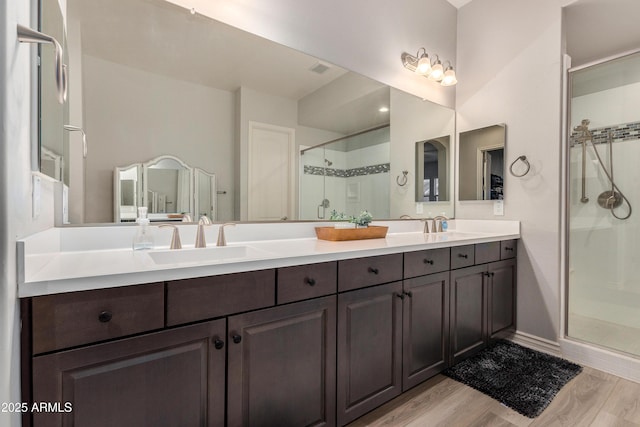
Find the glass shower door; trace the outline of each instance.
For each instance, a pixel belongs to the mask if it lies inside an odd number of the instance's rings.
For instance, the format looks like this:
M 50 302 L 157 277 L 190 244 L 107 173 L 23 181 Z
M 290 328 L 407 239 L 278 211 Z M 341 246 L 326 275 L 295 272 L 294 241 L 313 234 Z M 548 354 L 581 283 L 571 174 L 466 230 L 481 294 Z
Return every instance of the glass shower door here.
M 640 217 L 633 209 L 640 206 L 640 169 L 637 165 L 640 161 L 640 54 L 636 53 L 596 64 L 569 70 L 570 96 L 568 167 L 568 209 L 567 336 L 640 357 Z

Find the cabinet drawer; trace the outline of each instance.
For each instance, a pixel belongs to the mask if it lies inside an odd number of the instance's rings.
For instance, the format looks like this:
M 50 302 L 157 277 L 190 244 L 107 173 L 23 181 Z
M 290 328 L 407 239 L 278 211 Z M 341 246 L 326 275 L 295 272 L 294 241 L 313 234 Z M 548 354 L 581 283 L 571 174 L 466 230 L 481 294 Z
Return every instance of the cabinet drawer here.
M 474 245 L 467 245 L 465 246 L 451 247 L 451 270 L 456 269 L 474 265 L 475 260 L 474 255 Z
M 404 254 L 404 278 L 408 278 L 422 276 L 449 270 L 450 268 L 450 248 L 441 248 L 439 249 L 435 249 L 412 252 L 408 252 Z
M 483 264 L 500 260 L 501 252 L 501 242 L 490 242 L 486 243 L 475 244 L 475 264 Z
M 33 351 L 36 354 L 121 337 L 164 327 L 164 287 L 162 283 L 151 284 L 35 297 L 32 301 L 33 323 Z
M 500 260 L 508 259 L 516 257 L 517 253 L 517 240 L 512 240 L 500 241 L 500 249 L 501 253 Z
M 337 262 L 321 263 L 282 268 L 278 269 L 277 276 L 277 303 L 282 304 L 336 293 L 337 289 Z
M 167 325 L 170 326 L 223 316 L 275 305 L 275 269 L 259 271 L 172 281 L 167 282 Z
M 361 288 L 374 285 L 400 280 L 402 279 L 403 254 L 394 254 L 355 259 L 338 261 L 338 290 L 343 291 Z

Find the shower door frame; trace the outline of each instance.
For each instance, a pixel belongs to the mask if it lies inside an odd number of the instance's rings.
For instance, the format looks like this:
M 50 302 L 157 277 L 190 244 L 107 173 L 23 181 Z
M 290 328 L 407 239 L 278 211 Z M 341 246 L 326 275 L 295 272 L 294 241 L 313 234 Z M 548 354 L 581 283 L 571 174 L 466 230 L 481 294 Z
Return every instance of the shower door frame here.
M 569 246 L 570 236 L 570 149 L 569 142 L 572 92 L 571 83 L 571 73 L 640 53 L 640 48 L 601 58 L 572 68 L 570 56 L 565 54 L 563 59 L 562 98 L 562 131 L 561 143 L 563 147 L 561 157 L 562 172 L 561 199 L 565 202 L 560 204 L 561 208 L 561 272 L 561 287 L 560 300 L 561 304 L 560 329 L 560 339 L 563 353 L 567 350 L 562 341 L 579 344 L 600 350 L 601 354 L 597 356 L 601 358 L 606 364 L 606 369 L 621 376 L 640 381 L 640 362 L 640 354 L 634 358 L 629 357 L 627 353 L 592 342 L 569 336 L 568 331 L 569 323 L 569 258 L 570 250 Z M 618 357 L 625 358 L 632 365 L 631 369 L 636 373 L 629 375 L 628 367 L 613 367 Z

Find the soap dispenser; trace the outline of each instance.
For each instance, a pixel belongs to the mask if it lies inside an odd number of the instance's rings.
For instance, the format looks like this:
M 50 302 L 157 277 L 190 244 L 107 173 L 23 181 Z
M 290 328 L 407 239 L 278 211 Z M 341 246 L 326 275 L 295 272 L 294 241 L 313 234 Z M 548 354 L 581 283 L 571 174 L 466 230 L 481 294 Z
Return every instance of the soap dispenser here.
M 138 218 L 135 220 L 138 225 L 137 230 L 133 242 L 133 250 L 147 250 L 153 248 L 153 237 L 150 230 L 149 225 L 150 221 L 147 216 L 147 207 L 138 207 Z

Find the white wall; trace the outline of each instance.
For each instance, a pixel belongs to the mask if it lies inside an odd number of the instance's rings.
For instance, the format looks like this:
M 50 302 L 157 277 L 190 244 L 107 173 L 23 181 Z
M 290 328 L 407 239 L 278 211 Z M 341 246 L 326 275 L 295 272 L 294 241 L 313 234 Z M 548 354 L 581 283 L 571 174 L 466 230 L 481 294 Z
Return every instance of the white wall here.
M 0 181 L 3 188 L 0 192 L 0 350 L 0 402 L 20 402 L 19 315 L 17 294 L 16 239 L 53 226 L 53 183 L 45 178 L 42 179 L 42 212 L 36 220 L 31 218 L 31 140 L 33 128 L 31 118 L 36 111 L 29 94 L 33 90 L 30 59 L 36 48 L 17 43 L 16 24 L 31 25 L 32 20 L 29 2 L 18 0 L 0 1 L 0 97 Z M 19 414 L 0 412 L 0 426 L 17 426 L 20 422 Z
M 198 167 L 210 173 L 215 173 L 219 189 L 228 191 L 227 195 L 219 197 L 218 213 L 220 220 L 233 220 L 233 163 L 229 161 L 233 156 L 234 132 L 234 93 L 145 72 L 84 54 L 83 58 L 84 126 L 88 136 L 89 154 L 86 161 L 87 169 L 92 171 L 86 175 L 86 204 L 85 221 L 92 223 L 113 221 L 113 171 L 116 166 L 125 166 L 138 162 L 144 162 L 161 155 L 174 155 L 193 167 Z
M 455 134 L 455 111 L 430 102 L 426 102 L 421 99 L 392 88 L 391 93 L 391 143 L 392 147 L 390 156 L 391 170 L 389 175 L 391 208 L 390 218 L 398 218 L 402 215 L 408 215 L 416 217 L 425 217 L 439 215 L 443 213 L 449 217 L 453 216 L 453 189 L 450 188 L 449 200 L 442 202 L 432 202 L 423 204 L 423 213 L 417 212 L 415 198 L 416 163 L 415 158 L 416 143 L 430 139 L 450 135 L 451 147 L 447 166 L 450 172 L 450 179 L 452 178 L 455 153 L 453 149 Z M 396 179 L 402 176 L 402 170 L 408 170 L 407 184 L 403 186 L 398 185 Z
M 459 10 L 458 21 L 458 83 L 456 91 L 457 132 L 503 123 L 507 124 L 507 132 L 505 156 L 507 165 L 519 155 L 526 155 L 532 164 L 531 172 L 525 177 L 519 179 L 507 174 L 505 181 L 505 217 L 492 216 L 492 202 L 456 202 L 456 218 L 499 219 L 520 220 L 522 238 L 518 248 L 517 327 L 519 331 L 556 341 L 560 323 L 560 217 L 560 162 L 562 13 L 560 0 L 475 0 Z

